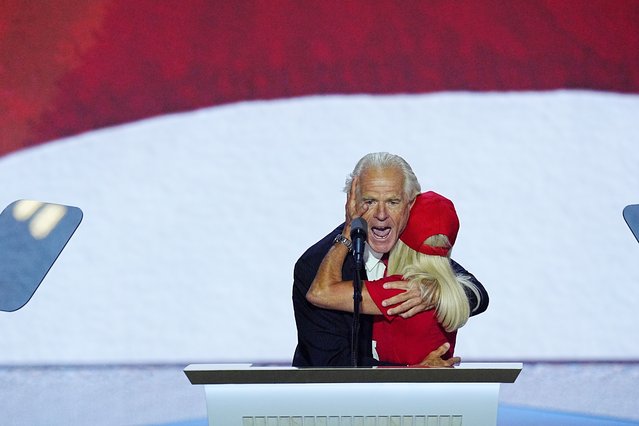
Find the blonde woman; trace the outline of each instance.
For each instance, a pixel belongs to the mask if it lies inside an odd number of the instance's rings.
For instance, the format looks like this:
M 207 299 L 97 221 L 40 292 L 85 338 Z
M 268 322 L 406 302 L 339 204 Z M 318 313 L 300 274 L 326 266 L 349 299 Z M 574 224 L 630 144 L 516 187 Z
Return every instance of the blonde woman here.
M 385 277 L 380 280 L 363 282 L 362 291 L 361 313 L 376 315 L 373 325 L 373 338 L 376 352 L 380 361 L 392 364 L 411 365 L 428 365 L 426 357 L 442 348 L 440 355 L 442 359 L 458 362 L 458 358 L 453 357 L 457 330 L 465 324 L 471 314 L 467 292 L 478 293 L 476 288 L 469 277 L 456 274 L 451 264 L 450 253 L 456 239 L 459 228 L 459 222 L 453 203 L 444 197 L 432 191 L 417 195 L 406 226 L 397 243 L 390 252 Z M 347 311 L 353 311 L 353 298 L 352 281 L 341 281 L 341 265 L 349 250 L 343 245 L 337 244 L 327 253 L 307 294 L 307 300 L 319 307 Z M 400 316 L 387 315 L 387 310 L 393 306 L 383 306 L 382 301 L 403 291 L 383 288 L 385 283 L 402 280 L 408 281 L 411 285 L 421 287 L 425 297 L 431 300 L 434 308 L 405 319 Z M 349 235 L 351 229 L 345 229 L 344 234 Z

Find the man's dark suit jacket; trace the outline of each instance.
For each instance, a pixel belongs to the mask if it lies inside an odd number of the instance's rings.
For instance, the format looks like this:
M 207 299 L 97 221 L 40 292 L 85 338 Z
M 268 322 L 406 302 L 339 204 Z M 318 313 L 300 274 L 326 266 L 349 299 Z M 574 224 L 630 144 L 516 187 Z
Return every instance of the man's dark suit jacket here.
M 306 295 L 324 257 L 333 244 L 335 236 L 341 233 L 344 223 L 306 251 L 297 262 L 294 269 L 293 301 L 298 338 L 298 342 L 293 359 L 292 365 L 298 367 L 341 367 L 352 366 L 351 349 L 353 313 L 317 308 L 306 300 Z M 360 329 L 358 335 L 358 366 L 371 366 L 381 364 L 372 357 L 372 316 L 361 314 L 360 319 Z M 459 273 L 463 273 L 471 277 L 480 292 L 479 303 L 477 303 L 477 295 L 471 292 L 467 292 L 472 309 L 471 316 L 485 311 L 488 305 L 488 295 L 483 286 L 476 279 L 457 263 L 451 260 L 454 270 Z M 346 281 L 354 279 L 354 264 L 352 255 L 348 255 L 342 269 L 342 278 Z M 361 271 L 361 279 L 366 279 L 365 271 Z

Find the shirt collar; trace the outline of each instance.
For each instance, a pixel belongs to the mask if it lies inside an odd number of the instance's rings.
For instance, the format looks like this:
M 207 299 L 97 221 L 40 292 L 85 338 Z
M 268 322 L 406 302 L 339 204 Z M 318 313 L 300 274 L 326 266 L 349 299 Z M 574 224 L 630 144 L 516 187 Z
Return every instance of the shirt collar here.
M 368 272 L 372 271 L 377 265 L 381 260 L 383 253 L 378 253 L 374 251 L 366 244 L 364 252 L 364 257 L 365 267 Z

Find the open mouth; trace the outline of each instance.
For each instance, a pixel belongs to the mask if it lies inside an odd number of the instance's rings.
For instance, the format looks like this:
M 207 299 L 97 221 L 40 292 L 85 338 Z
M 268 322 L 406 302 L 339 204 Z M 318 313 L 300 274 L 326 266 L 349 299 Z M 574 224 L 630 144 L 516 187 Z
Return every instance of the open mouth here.
M 371 236 L 378 240 L 382 240 L 387 238 L 390 235 L 391 231 L 391 227 L 371 227 Z

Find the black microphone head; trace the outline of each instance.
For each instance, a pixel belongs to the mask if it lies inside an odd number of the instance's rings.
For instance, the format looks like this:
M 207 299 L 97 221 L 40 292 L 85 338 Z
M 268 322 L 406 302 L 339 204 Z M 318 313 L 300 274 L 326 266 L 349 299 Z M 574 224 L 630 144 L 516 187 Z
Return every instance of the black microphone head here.
M 366 238 L 368 226 L 366 220 L 361 217 L 356 217 L 351 223 L 351 239 L 354 239 L 354 236 L 358 235 L 362 236 Z

